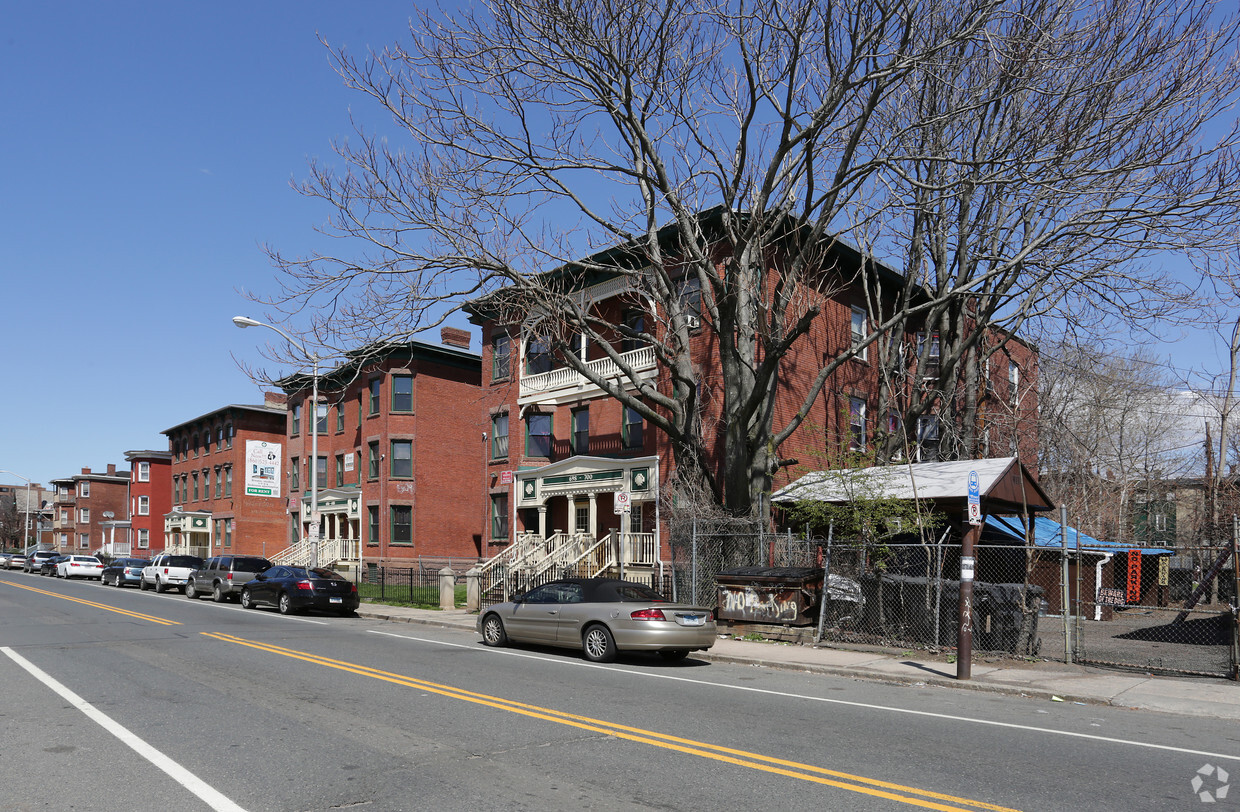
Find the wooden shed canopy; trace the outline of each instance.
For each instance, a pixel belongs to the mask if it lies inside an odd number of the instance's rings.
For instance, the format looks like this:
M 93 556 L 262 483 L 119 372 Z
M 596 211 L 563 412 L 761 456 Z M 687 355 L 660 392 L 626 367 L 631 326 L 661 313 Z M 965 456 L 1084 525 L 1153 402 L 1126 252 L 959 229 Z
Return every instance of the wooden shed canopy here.
M 835 503 L 843 503 L 861 497 L 910 500 L 931 500 L 947 512 L 966 512 L 970 474 L 976 471 L 982 512 L 986 514 L 1006 514 L 1053 510 L 1055 505 L 1016 457 L 988 459 L 896 464 L 869 468 L 811 472 L 778 491 L 771 497 L 774 503 L 787 504 L 805 500 Z

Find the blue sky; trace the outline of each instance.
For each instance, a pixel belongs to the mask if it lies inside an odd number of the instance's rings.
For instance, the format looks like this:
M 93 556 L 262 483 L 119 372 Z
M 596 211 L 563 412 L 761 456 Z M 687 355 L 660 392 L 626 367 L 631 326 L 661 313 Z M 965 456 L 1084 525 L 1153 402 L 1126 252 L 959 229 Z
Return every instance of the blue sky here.
M 216 3 L 59 2 L 7 4 L 0 16 L 0 148 L 5 158 L 0 243 L 0 279 L 5 295 L 0 327 L 4 397 L 0 397 L 0 467 L 42 483 L 112 462 L 124 467 L 124 450 L 167 447 L 161 430 L 226 404 L 262 402 L 260 391 L 232 359 L 262 364 L 260 350 L 275 334 L 234 328 L 232 315 L 264 316 L 240 291 L 274 291 L 275 274 L 259 246 L 268 243 L 293 254 L 318 244 L 314 229 L 330 212 L 290 190 L 289 179 L 302 179 L 311 156 L 331 160 L 330 140 L 350 134 L 350 107 L 365 120 L 378 114 L 358 95 L 345 90 L 317 36 L 358 53 L 400 39 L 414 5 L 406 0 L 269 0 Z M 1213 345 L 1200 338 L 1177 345 L 1186 365 L 1219 365 Z
M 413 5 L 393 0 L 262 2 L 62 2 L 8 4 L 0 16 L 0 150 L 4 155 L 4 216 L 0 218 L 0 278 L 5 292 L 0 331 L 5 396 L 0 401 L 0 467 L 40 482 L 118 463 L 128 449 L 167 448 L 161 430 L 228 403 L 261 403 L 260 389 L 245 376 L 230 356 L 261 364 L 260 347 L 278 337 L 266 330 L 238 330 L 229 320 L 238 313 L 264 317 L 239 291 L 273 291 L 274 273 L 260 247 L 265 242 L 297 254 L 315 244 L 314 228 L 329 212 L 291 191 L 288 181 L 304 177 L 308 157 L 331 159 L 330 139 L 349 135 L 349 106 L 362 101 L 343 87 L 316 35 L 358 51 L 387 44 L 402 35 Z

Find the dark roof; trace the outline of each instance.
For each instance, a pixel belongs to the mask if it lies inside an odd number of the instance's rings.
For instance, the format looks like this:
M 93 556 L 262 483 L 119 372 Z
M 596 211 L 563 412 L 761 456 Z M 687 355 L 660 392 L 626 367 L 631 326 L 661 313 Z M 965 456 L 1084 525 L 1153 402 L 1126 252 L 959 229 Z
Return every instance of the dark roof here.
M 345 383 L 359 371 L 394 358 L 406 358 L 410 360 L 424 360 L 462 369 L 481 372 L 481 354 L 458 348 L 437 345 L 415 340 L 375 342 L 345 353 L 346 362 L 320 373 L 321 389 L 325 383 L 338 385 Z M 288 395 L 312 387 L 312 374 L 298 371 L 274 382 Z
M 246 411 L 279 416 L 283 417 L 287 415 L 287 409 L 282 407 L 278 408 L 264 405 L 230 404 L 200 415 L 194 418 L 182 422 L 162 431 L 161 434 L 167 435 L 181 428 L 230 411 Z

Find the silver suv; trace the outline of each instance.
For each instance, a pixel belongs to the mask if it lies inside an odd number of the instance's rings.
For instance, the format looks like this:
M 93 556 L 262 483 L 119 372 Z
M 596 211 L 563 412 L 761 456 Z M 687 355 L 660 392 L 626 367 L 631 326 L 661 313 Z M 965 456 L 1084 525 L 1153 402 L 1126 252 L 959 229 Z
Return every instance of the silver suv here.
M 185 586 L 185 594 L 187 598 L 196 599 L 209 593 L 215 602 L 221 603 L 238 597 L 243 586 L 260 573 L 272 567 L 272 562 L 260 556 L 224 555 L 211 558 L 199 569 L 192 572 Z
M 28 557 L 26 563 L 21 567 L 24 572 L 39 574 L 43 563 L 47 560 L 56 557 L 61 554 L 55 550 L 37 550 Z

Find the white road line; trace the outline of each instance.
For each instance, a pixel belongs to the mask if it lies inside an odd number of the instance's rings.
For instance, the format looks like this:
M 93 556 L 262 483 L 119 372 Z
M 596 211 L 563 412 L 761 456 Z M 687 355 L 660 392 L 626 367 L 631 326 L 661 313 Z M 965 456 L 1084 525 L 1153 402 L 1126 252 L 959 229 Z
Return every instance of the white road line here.
M 8 647 L 0 647 L 0 651 L 91 719 L 198 797 L 213 809 L 222 812 L 246 812 L 243 808 L 207 784 L 192 773 L 93 706 L 62 684 Z
M 485 653 L 534 659 L 559 665 L 611 670 L 642 677 L 667 680 L 761 694 L 881 711 L 933 718 L 950 721 L 1062 736 L 1128 746 L 1236 761 L 1240 761 L 1240 755 L 1219 753 L 1069 731 L 926 711 L 784 692 L 745 686 L 732 685 L 665 674 L 531 654 L 507 649 L 482 648 L 475 644 L 460 644 L 381 631 L 371 629 L 370 633 L 444 646 L 460 648 Z

